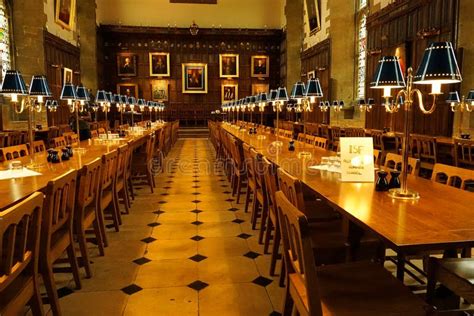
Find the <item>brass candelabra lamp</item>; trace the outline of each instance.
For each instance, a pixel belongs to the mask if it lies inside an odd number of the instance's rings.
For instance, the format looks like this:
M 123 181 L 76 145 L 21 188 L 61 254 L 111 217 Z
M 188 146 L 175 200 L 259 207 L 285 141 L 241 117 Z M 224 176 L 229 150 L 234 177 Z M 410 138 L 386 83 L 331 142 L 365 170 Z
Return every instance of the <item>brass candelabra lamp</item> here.
M 319 79 L 316 78 L 308 80 L 306 87 L 303 82 L 297 82 L 293 87 L 290 97 L 297 101 L 297 105 L 295 109 L 299 109 L 303 114 L 303 131 L 304 137 L 303 150 L 297 155 L 300 157 L 311 157 L 311 152 L 306 151 L 306 145 L 307 141 L 306 136 L 307 135 L 306 130 L 307 117 L 308 113 L 312 111 L 317 98 L 322 98 L 323 94 Z
M 474 90 L 472 90 L 468 93 L 467 97 L 463 96 L 461 101 L 459 95 L 457 91 L 453 92 L 450 92 L 446 101 L 450 106 L 452 112 L 459 112 L 460 116 L 460 121 L 458 131 L 458 137 L 462 137 L 463 135 L 462 131 L 462 127 L 464 112 L 471 113 L 474 108 Z
M 260 93 L 258 97 L 257 98 L 256 102 L 258 106 L 260 114 L 260 124 L 263 129 L 263 119 L 265 108 L 265 107 L 267 104 L 268 99 L 267 98 L 267 94 L 265 93 Z M 262 140 L 266 138 L 266 136 L 262 134 L 261 134 L 257 136 L 257 140 L 258 139 Z
M 383 96 L 385 99 L 385 107 L 387 112 L 393 113 L 403 109 L 404 113 L 404 130 L 402 146 L 402 157 L 403 155 L 401 178 L 401 188 L 397 189 L 390 189 L 389 194 L 392 198 L 403 199 L 418 199 L 420 196 L 418 192 L 408 189 L 407 179 L 408 175 L 408 157 L 409 139 L 412 126 L 411 117 L 414 102 L 418 101 L 418 106 L 422 113 L 428 115 L 433 113 L 436 108 L 436 97 L 441 94 L 441 84 L 459 83 L 462 79 L 451 42 L 434 42 L 426 49 L 420 65 L 414 76 L 412 67 L 408 68 L 406 85 L 403 76 L 398 57 L 394 56 L 385 56 L 380 60 L 373 80 L 370 88 L 383 89 Z M 427 84 L 431 85 L 432 105 L 427 109 L 423 103 L 423 93 L 418 89 L 414 88 L 414 84 Z M 390 102 L 391 95 L 390 91 L 394 88 L 401 88 L 396 97 L 395 102 Z M 404 100 L 403 104 L 399 104 L 401 98 Z
M 280 87 L 276 92 L 275 97 L 270 100 L 270 103 L 271 101 L 273 107 L 273 111 L 276 112 L 276 125 L 275 130 L 276 140 L 271 144 L 276 147 L 280 147 L 284 144 L 279 140 L 279 114 L 282 110 L 282 109 L 285 104 L 289 100 L 287 90 L 285 87 Z
M 75 86 L 71 83 L 64 83 L 61 94 L 60 99 L 67 101 L 68 106 L 71 113 L 75 113 L 76 128 L 76 132 L 79 140 L 80 140 L 80 131 L 79 116 L 79 112 L 84 111 L 85 103 L 91 101 L 87 89 L 83 86 L 73 87 Z M 80 147 L 80 144 L 77 145 Z
M 106 139 L 108 139 L 108 113 L 110 110 L 112 97 L 110 95 L 110 100 L 107 92 L 103 90 L 99 90 L 98 92 L 97 90 L 96 100 L 95 100 L 104 113 L 105 117 L 106 124 L 105 128 L 106 132 Z
M 59 105 L 58 106 L 58 102 L 55 100 L 48 99 L 45 104 L 46 108 L 48 112 L 53 113 L 51 116 L 52 124 L 51 126 L 55 126 L 54 119 L 54 113 L 56 113 Z
M 319 108 L 323 115 L 323 124 L 325 124 L 327 123 L 326 116 L 330 109 L 330 102 L 328 101 L 320 101 L 319 106 Z
M 361 113 L 366 112 L 368 113 L 371 112 L 375 103 L 375 101 L 373 98 L 369 98 L 366 103 L 365 98 L 359 98 L 357 101 L 357 103 L 359 110 Z
M 44 102 L 44 98 L 51 97 L 51 92 L 45 76 L 39 75 L 34 75 L 32 79 L 28 90 L 20 72 L 13 70 L 7 70 L 1 88 L 0 93 L 4 95 L 9 96 L 15 112 L 18 114 L 23 113 L 26 109 L 28 112 L 28 129 L 30 158 L 30 162 L 27 166 L 30 168 L 35 169 L 41 167 L 44 163 L 36 162 L 35 157 L 33 126 L 33 112 L 42 112 L 42 106 Z
M 336 118 L 336 123 L 338 123 L 339 119 L 339 113 L 342 112 L 343 109 L 345 104 L 343 103 L 345 102 L 341 100 L 339 101 L 334 100 L 332 105 L 332 109 L 335 114 Z

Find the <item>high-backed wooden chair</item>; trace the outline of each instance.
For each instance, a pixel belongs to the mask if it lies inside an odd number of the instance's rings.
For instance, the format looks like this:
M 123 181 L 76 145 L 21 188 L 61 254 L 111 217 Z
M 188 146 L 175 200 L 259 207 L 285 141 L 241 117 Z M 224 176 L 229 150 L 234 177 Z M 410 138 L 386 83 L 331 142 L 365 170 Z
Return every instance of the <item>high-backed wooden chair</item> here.
M 257 152 L 254 148 L 250 148 L 250 154 L 251 158 L 254 163 L 254 172 L 256 184 L 256 192 L 252 212 L 252 228 L 256 228 L 257 220 L 260 216 L 261 220 L 260 230 L 258 239 L 259 243 L 263 243 L 264 232 L 265 232 L 268 215 L 268 202 L 267 195 L 264 193 L 268 190 L 265 186 L 264 171 L 264 166 L 262 160 L 263 156 Z
M 66 251 L 69 260 L 77 289 L 81 289 L 81 282 L 79 272 L 79 268 L 75 252 L 73 233 L 73 221 L 74 215 L 77 174 L 77 170 L 72 170 L 54 179 L 49 182 L 44 192 L 45 196 L 42 218 L 41 233 L 40 258 L 40 269 L 53 313 L 55 315 L 61 315 L 58 295 L 54 279 L 53 269 L 53 265 Z
M 53 147 L 65 147 L 67 144 L 67 142 L 64 136 L 58 136 L 60 137 L 53 138 L 52 143 L 53 143 Z
M 427 305 L 394 277 L 379 264 L 368 262 L 349 263 L 333 265 L 317 266 L 317 262 L 321 252 L 313 248 L 314 242 L 311 234 L 312 230 L 305 215 L 301 212 L 288 200 L 283 192 L 279 191 L 276 195 L 277 207 L 281 224 L 284 255 L 287 268 L 287 279 L 283 315 L 303 315 L 307 316 L 328 315 L 362 315 L 371 316 L 388 314 L 399 315 L 405 314 L 416 315 L 426 315 Z
M 35 153 L 41 152 L 45 152 L 46 151 L 46 147 L 45 144 L 43 140 L 38 140 L 33 142 L 33 149 Z
M 231 185 L 233 190 L 232 191 L 233 196 L 237 194 L 237 203 L 240 203 L 241 190 L 246 180 L 246 172 L 242 154 L 240 149 L 240 145 L 239 141 L 229 134 L 228 133 L 229 140 L 229 144 L 231 152 L 232 164 L 232 176 Z
M 304 142 L 305 140 L 305 134 L 303 133 L 298 133 L 297 140 L 301 142 Z
M 365 130 L 362 128 L 346 128 L 345 131 L 345 137 L 365 137 Z
M 115 200 L 118 204 L 116 206 L 119 211 L 119 199 L 122 199 L 123 203 L 125 207 L 125 213 L 129 215 L 129 208 L 128 193 L 126 177 L 126 173 L 130 159 L 129 157 L 130 153 L 129 146 L 128 144 L 124 144 L 118 148 L 118 156 L 117 169 L 115 183 L 115 193 L 116 195 Z
M 86 231 L 91 227 L 95 236 L 95 243 L 98 247 L 100 255 L 104 257 L 104 246 L 103 235 L 105 235 L 105 228 L 99 220 L 99 209 L 97 208 L 98 202 L 100 181 L 101 177 L 102 159 L 97 158 L 80 169 L 78 173 L 78 179 L 76 204 L 74 224 L 74 230 L 80 247 L 82 263 L 86 272 L 86 277 L 90 278 L 92 275 L 87 244 L 87 236 Z
M 401 171 L 402 167 L 402 165 L 403 157 L 400 155 L 392 153 L 387 153 L 385 160 L 384 166 L 393 169 Z M 409 174 L 414 175 L 418 175 L 420 166 L 420 160 L 412 157 L 408 157 L 408 170 Z
M 0 132 L 0 148 L 7 147 L 8 147 L 8 134 L 3 132 Z
M 434 165 L 432 176 L 430 180 L 437 182 L 456 187 L 466 191 L 468 185 L 474 185 L 474 170 L 466 169 L 447 165 L 438 163 Z
M 339 146 L 340 139 L 341 135 L 342 132 L 340 127 L 334 126 L 332 126 L 330 130 L 330 135 L 331 133 L 330 139 L 329 137 L 330 141 L 331 150 L 336 151 Z
M 248 208 L 250 201 L 255 199 L 257 192 L 257 188 L 255 174 L 255 162 L 250 152 L 251 147 L 248 144 L 244 143 L 242 144 L 243 150 L 244 164 L 245 164 L 247 175 L 247 186 L 246 191 L 245 208 L 245 212 L 248 212 Z
M 314 145 L 317 147 L 324 149 L 327 149 L 328 146 L 327 145 L 328 142 L 327 139 L 320 137 L 315 137 L 314 141 Z
M 12 132 L 8 132 L 8 145 L 6 146 L 15 146 L 26 143 L 23 138 L 23 133 L 18 131 L 10 131 Z
M 75 133 L 70 133 L 66 136 L 64 136 L 68 145 L 72 145 L 77 144 L 81 141 L 79 141 L 79 136 Z
M 154 149 L 155 141 L 155 134 L 151 134 L 147 136 L 145 145 L 142 148 L 142 152 L 140 152 L 136 155 L 134 155 L 132 162 L 132 169 L 133 179 L 145 180 L 149 186 L 152 194 L 154 192 L 155 182 L 154 175 L 153 177 L 154 159 L 155 153 Z
M 2 161 L 14 160 L 20 157 L 27 156 L 29 153 L 27 146 L 25 144 L 21 144 L 21 145 L 12 146 L 1 148 L 0 150 L 2 154 Z
M 464 167 L 472 169 L 474 168 L 474 140 L 460 139 L 454 139 L 454 153 L 455 165 L 458 167 Z
M 436 138 L 431 136 L 415 134 L 411 134 L 411 150 L 412 156 L 420 160 L 420 169 L 433 170 L 434 165 L 437 163 L 437 147 Z
M 115 190 L 115 183 L 118 160 L 118 150 L 114 150 L 105 154 L 102 157 L 101 176 L 99 190 L 99 199 L 98 203 L 99 207 L 99 221 L 101 227 L 105 227 L 105 215 L 108 213 L 115 229 L 118 233 L 121 222 L 120 213 L 117 208 L 117 203 L 115 200 L 116 195 Z M 103 235 L 104 245 L 107 246 L 108 242 L 106 234 L 104 232 Z
M 43 315 L 43 310 L 39 287 L 39 280 L 38 267 L 41 221 L 43 202 L 43 193 L 36 192 L 27 198 L 0 212 L 0 253 L 0 315 L 21 315 L 25 313 L 24 306 L 28 304 L 31 305 L 33 315 Z
M 313 135 L 307 135 L 306 138 L 306 143 L 311 145 L 315 145 L 315 138 L 317 138 Z

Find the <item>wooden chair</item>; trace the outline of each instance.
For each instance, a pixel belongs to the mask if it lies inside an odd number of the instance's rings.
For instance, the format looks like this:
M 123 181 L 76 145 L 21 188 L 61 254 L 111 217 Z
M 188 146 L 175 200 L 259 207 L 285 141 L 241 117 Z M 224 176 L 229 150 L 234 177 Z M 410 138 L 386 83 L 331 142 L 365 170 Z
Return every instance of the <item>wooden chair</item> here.
M 9 134 L 5 133 L 0 132 L 0 148 L 7 147 L 8 147 L 8 135 Z
M 42 140 L 38 140 L 33 142 L 33 147 L 34 153 L 43 152 L 45 152 L 46 151 L 46 147 L 44 141 Z
M 301 142 L 304 142 L 305 140 L 305 134 L 303 133 L 298 133 L 297 140 Z
M 251 219 L 252 219 L 252 228 L 256 229 L 257 219 L 261 218 L 260 230 L 258 239 L 259 243 L 263 243 L 263 239 L 268 215 L 268 202 L 267 195 L 264 193 L 268 190 L 265 186 L 264 171 L 264 166 L 262 160 L 263 156 L 257 152 L 254 148 L 250 148 L 250 154 L 251 158 L 254 164 L 254 175 L 256 183 L 256 191 L 254 196 L 254 200 Z
M 81 282 L 79 272 L 79 267 L 75 251 L 73 233 L 73 226 L 77 172 L 76 170 L 72 170 L 48 182 L 45 192 L 45 197 L 42 218 L 41 233 L 40 256 L 40 269 L 53 313 L 55 315 L 61 315 L 58 295 L 54 279 L 53 270 L 53 265 L 66 251 L 69 260 L 77 289 L 81 289 Z
M 33 315 L 43 315 L 43 310 L 39 287 L 39 280 L 38 267 L 41 223 L 41 215 L 43 204 L 43 194 L 37 192 L 7 209 L 0 211 L 0 239 L 2 242 L 0 248 L 1 253 L 0 258 L 0 315 L 21 315 L 25 313 L 24 306 L 28 304 L 31 305 Z
M 91 138 L 98 138 L 99 136 L 99 135 L 97 130 L 91 130 L 91 132 L 90 130 Z
M 153 161 L 155 153 L 154 151 L 155 139 L 155 134 L 147 136 L 145 145 L 141 147 L 142 152 L 140 152 L 136 155 L 134 155 L 132 162 L 132 169 L 133 179 L 141 180 L 145 179 L 145 180 L 150 187 L 151 193 L 154 193 L 155 181 L 153 174 Z
M 305 215 L 301 212 L 288 200 L 283 192 L 279 191 L 276 195 L 276 202 L 281 225 L 284 254 L 287 270 L 287 277 L 283 315 L 305 315 L 309 316 L 322 315 L 366 315 L 364 316 L 389 314 L 398 315 L 406 314 L 415 315 L 426 315 L 426 310 L 428 306 L 380 265 L 375 263 L 367 262 L 348 263 L 334 265 L 316 266 L 320 252 L 313 247 L 312 230 Z
M 237 195 L 237 203 L 240 203 L 241 190 L 246 180 L 246 176 L 245 167 L 242 155 L 240 148 L 239 141 L 229 134 L 228 133 L 229 140 L 230 152 L 232 160 L 232 175 L 231 179 L 232 194 L 233 196 Z
M 341 128 L 336 126 L 332 126 L 330 130 L 331 134 L 330 139 L 329 137 L 330 141 L 331 150 L 336 151 L 339 146 L 340 139 L 341 135 Z
M 52 139 L 53 147 L 65 147 L 67 144 L 67 142 L 64 136 L 60 136 Z
M 374 164 L 377 166 L 381 165 L 380 164 L 380 150 L 376 149 L 373 150 L 374 154 L 373 152 L 374 158 Z
M 2 154 L 2 161 L 7 161 L 16 159 L 20 157 L 27 156 L 29 153 L 27 146 L 24 143 L 20 145 L 5 147 L 0 149 Z
M 432 176 L 430 180 L 459 188 L 463 190 L 467 190 L 469 185 L 473 186 L 474 182 L 474 170 L 471 170 L 438 163 L 434 165 Z
M 365 137 L 365 130 L 362 128 L 346 128 L 345 131 L 345 137 Z
M 24 138 L 22 132 L 16 131 L 10 131 L 12 132 L 8 132 L 8 142 L 7 146 L 15 146 L 26 143 L 25 141 L 24 143 Z
M 124 144 L 118 148 L 118 159 L 116 176 L 115 183 L 115 193 L 116 195 L 115 200 L 117 204 L 116 207 L 120 212 L 119 205 L 119 199 L 121 198 L 125 207 L 125 214 L 129 214 L 129 208 L 128 193 L 126 177 L 126 172 L 128 168 L 128 164 L 130 160 L 129 155 L 130 155 L 129 144 Z
M 74 145 L 79 143 L 79 136 L 75 133 L 70 133 L 66 136 L 64 136 L 68 145 Z
M 118 150 L 114 150 L 103 155 L 102 158 L 101 175 L 99 189 L 99 198 L 98 202 L 99 208 L 99 219 L 100 227 L 105 227 L 105 217 L 106 213 L 110 214 L 110 219 L 112 220 L 115 231 L 119 232 L 119 226 L 121 223 L 121 219 L 120 214 L 117 208 L 117 203 L 115 200 L 116 196 L 115 189 L 115 183 L 118 160 Z M 108 245 L 107 237 L 104 231 L 103 234 L 104 246 Z
M 469 302 L 474 302 L 474 258 L 442 258 L 431 257 L 430 256 L 428 266 L 427 302 L 432 304 L 434 300 L 436 287 L 438 282 L 453 292 L 458 297 L 457 302 L 457 306 L 452 306 L 452 308 L 459 308 L 459 296 L 465 299 Z
M 99 213 L 98 204 L 99 188 L 101 175 L 102 159 L 98 158 L 79 169 L 78 178 L 76 205 L 74 217 L 74 231 L 77 237 L 80 248 L 82 258 L 82 263 L 86 273 L 86 277 L 90 278 L 92 275 L 87 244 L 87 236 L 86 232 L 89 228 L 93 228 L 93 232 L 95 236 L 95 243 L 98 247 L 100 255 L 104 257 L 104 242 L 102 236 L 105 235 L 105 227 L 101 225 Z
M 384 135 L 383 131 L 379 130 L 371 130 L 371 135 L 373 139 L 373 143 L 374 149 L 380 150 L 380 155 L 379 159 L 380 163 L 384 163 L 385 159 L 385 157 L 387 153 L 385 149 L 384 139 Z
M 315 139 L 316 137 L 312 135 L 307 135 L 306 138 L 306 143 L 314 146 L 315 144 Z
M 416 134 L 411 134 L 411 150 L 412 156 L 420 160 L 420 169 L 433 170 L 434 165 L 437 163 L 437 147 L 436 138 L 431 136 L 422 135 Z
M 320 137 L 315 137 L 314 141 L 314 145 L 317 147 L 324 149 L 327 149 L 328 146 L 327 145 L 328 142 L 327 139 Z
M 474 140 L 458 139 L 454 139 L 454 155 L 455 165 L 458 167 L 474 168 Z
M 248 207 L 251 200 L 255 200 L 257 192 L 257 188 L 255 176 L 255 162 L 250 152 L 251 147 L 248 144 L 244 143 L 242 144 L 243 150 L 244 164 L 245 164 L 247 175 L 247 186 L 246 190 L 245 209 L 244 207 L 245 212 L 248 212 Z
M 391 153 L 387 153 L 385 160 L 384 166 L 395 170 L 401 171 L 402 167 L 402 156 L 397 154 Z M 409 174 L 414 175 L 418 175 L 420 166 L 420 160 L 412 157 L 408 157 L 408 170 Z

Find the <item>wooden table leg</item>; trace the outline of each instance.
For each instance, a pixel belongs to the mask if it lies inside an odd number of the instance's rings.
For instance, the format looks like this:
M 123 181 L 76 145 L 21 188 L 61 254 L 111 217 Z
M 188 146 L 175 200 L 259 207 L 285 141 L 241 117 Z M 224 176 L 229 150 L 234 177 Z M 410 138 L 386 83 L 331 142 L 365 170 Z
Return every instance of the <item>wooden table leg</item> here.
M 405 258 L 404 254 L 400 253 L 398 253 L 397 256 L 397 272 L 396 274 L 398 279 L 403 282 L 404 280 L 404 272 L 405 262 Z

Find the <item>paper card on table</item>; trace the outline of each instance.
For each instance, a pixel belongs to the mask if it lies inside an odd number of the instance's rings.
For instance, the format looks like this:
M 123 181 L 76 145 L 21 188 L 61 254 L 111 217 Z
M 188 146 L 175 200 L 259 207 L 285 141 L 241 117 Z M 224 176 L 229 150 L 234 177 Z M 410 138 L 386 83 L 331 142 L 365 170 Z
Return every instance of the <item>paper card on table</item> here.
M 370 137 L 340 137 L 341 159 L 341 181 L 346 182 L 374 182 L 374 169 L 373 146 L 373 139 Z
M 26 177 L 37 176 L 42 174 L 35 171 L 29 169 L 23 168 L 24 169 L 12 170 L 4 170 L 0 171 L 0 180 L 4 180 L 20 178 Z

